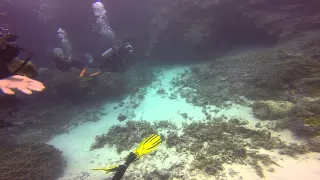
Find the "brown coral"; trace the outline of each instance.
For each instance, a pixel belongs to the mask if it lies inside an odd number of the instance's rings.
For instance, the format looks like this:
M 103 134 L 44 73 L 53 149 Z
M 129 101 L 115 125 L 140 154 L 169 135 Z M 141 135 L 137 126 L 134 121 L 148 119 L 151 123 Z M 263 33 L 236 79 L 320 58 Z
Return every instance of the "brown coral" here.
M 20 144 L 6 143 L 2 143 L 0 151 L 0 159 L 1 163 L 0 172 L 0 179 L 3 180 L 53 180 L 58 178 L 62 174 L 64 167 L 64 160 L 62 159 L 61 152 L 52 146 L 43 143 L 41 144 Z
M 278 119 L 283 118 L 287 116 L 290 111 L 291 113 L 291 111 L 294 106 L 294 104 L 290 102 L 286 101 L 274 101 L 268 100 L 270 101 L 259 101 L 254 103 L 252 107 L 254 114 L 257 118 L 266 119 Z

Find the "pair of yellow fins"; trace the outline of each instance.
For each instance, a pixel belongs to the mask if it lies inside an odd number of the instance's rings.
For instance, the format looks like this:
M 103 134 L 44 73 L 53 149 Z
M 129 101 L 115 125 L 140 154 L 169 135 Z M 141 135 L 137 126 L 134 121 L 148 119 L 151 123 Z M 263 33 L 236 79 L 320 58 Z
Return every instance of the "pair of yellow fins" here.
M 158 148 L 162 141 L 160 136 L 155 134 L 152 134 L 152 135 L 144 139 L 134 151 L 129 154 L 134 154 L 135 158 L 134 161 L 138 160 L 141 156 L 148 154 L 152 152 Z M 103 168 L 96 168 L 92 170 L 101 170 L 107 172 L 114 172 L 118 170 L 119 166 L 120 165 L 114 165 Z

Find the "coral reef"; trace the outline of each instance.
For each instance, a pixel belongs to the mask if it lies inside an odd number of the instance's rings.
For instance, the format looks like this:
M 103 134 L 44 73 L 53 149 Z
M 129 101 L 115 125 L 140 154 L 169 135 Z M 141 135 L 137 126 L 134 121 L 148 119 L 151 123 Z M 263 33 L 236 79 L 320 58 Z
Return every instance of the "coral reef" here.
M 315 116 L 317 117 L 311 117 L 305 118 L 303 119 L 304 123 L 305 126 L 320 127 L 320 116 Z
M 157 90 L 157 94 L 161 96 L 161 97 L 165 97 L 168 93 L 162 88 Z
M 293 110 L 292 117 L 292 121 L 290 129 L 295 132 L 301 135 L 308 136 L 313 136 L 320 133 L 320 100 L 316 99 L 303 99 L 297 103 L 297 105 Z
M 182 98 L 186 98 L 187 102 L 197 106 L 211 105 L 215 105 L 221 107 L 222 107 L 224 102 L 230 100 L 230 97 L 228 92 L 229 88 L 222 88 L 227 86 L 226 83 L 228 82 L 224 82 L 224 84 L 219 84 L 219 76 L 215 73 L 210 72 L 210 70 L 203 66 L 199 71 L 189 70 L 184 71 L 179 77 L 173 79 L 171 83 L 176 90 L 175 94 L 180 94 Z M 192 72 L 198 73 L 196 74 Z
M 62 175 L 63 171 L 64 171 L 65 163 L 62 157 L 62 153 L 51 145 L 43 144 L 16 144 L 5 142 L 4 144 L 2 141 L 0 151 L 0 159 L 2 164 L 0 168 L 0 179 L 5 180 L 23 180 L 27 179 L 38 180 L 55 180 Z
M 286 101 L 273 101 L 270 100 L 266 101 L 258 101 L 253 103 L 252 106 L 252 110 L 254 114 L 257 118 L 264 119 L 278 119 L 286 117 L 290 113 L 294 106 L 294 104 L 290 102 Z
M 96 136 L 96 141 L 92 144 L 91 149 L 92 150 L 104 147 L 106 145 L 115 146 L 119 154 L 121 151 L 130 150 L 134 146 L 140 142 L 143 138 L 147 137 L 151 134 L 156 133 L 167 133 L 161 130 L 166 130 L 170 131 L 177 130 L 177 126 L 169 121 L 159 121 L 152 124 L 147 121 L 131 121 L 131 120 L 126 122 L 124 126 L 118 125 L 112 126 L 109 131 L 105 134 L 100 135 Z M 160 134 L 164 139 L 166 139 L 164 135 Z
M 267 124 L 267 128 L 276 132 L 280 132 L 285 129 L 288 129 L 291 125 L 291 120 L 288 116 L 288 118 L 278 119 L 276 121 L 272 121 Z M 256 128 L 259 128 L 259 124 L 257 124 Z
M 279 153 L 294 157 L 297 155 L 307 153 L 306 147 L 295 144 L 287 144 L 277 137 L 272 136 L 270 131 L 262 130 L 253 130 L 245 127 L 245 124 L 238 120 L 233 120 L 227 121 L 227 119 L 221 118 L 216 118 L 203 122 L 194 122 L 184 126 L 182 136 L 172 133 L 167 136 L 167 143 L 168 147 L 176 147 L 177 151 L 181 153 L 191 153 L 194 157 L 193 163 L 193 168 L 201 170 L 210 175 L 218 175 L 223 169 L 223 163 L 231 164 L 235 163 L 249 165 L 253 167 L 261 178 L 264 177 L 263 172 L 263 167 L 259 164 L 261 163 L 265 166 L 274 165 L 281 166 L 273 160 L 269 155 L 264 154 L 260 154 L 258 150 L 261 148 L 268 150 L 279 150 Z
M 212 63 L 197 67 L 190 68 L 184 72 L 178 77 L 173 79 L 172 84 L 175 88 L 174 94 L 180 94 L 182 98 L 186 98 L 187 102 L 197 106 L 211 105 L 215 105 L 219 107 L 224 107 L 226 101 L 231 101 L 238 104 L 245 105 L 249 104 L 240 97 L 242 96 L 250 100 L 261 101 L 286 101 L 295 103 L 306 96 L 317 98 L 320 91 L 318 86 L 320 77 L 320 65 L 316 55 L 320 53 L 320 48 L 316 48 L 312 45 L 306 46 L 308 44 L 314 44 L 315 39 L 320 39 L 319 34 L 311 34 L 291 40 L 284 44 L 280 44 L 271 48 L 244 52 L 233 56 L 215 58 Z M 260 108 L 262 115 L 267 112 Z
M 152 124 L 146 121 L 127 121 L 125 125 L 123 126 L 118 125 L 116 126 L 111 127 L 109 131 L 105 134 L 100 135 L 96 136 L 96 140 L 94 144 L 91 146 L 91 150 L 98 149 L 96 148 L 101 148 L 107 144 L 107 145 L 111 146 L 115 146 L 118 152 L 120 153 L 121 151 L 130 150 L 133 146 L 137 144 L 144 138 L 150 135 L 150 134 L 157 133 L 157 131 L 152 125 Z
M 153 123 L 154 128 L 158 129 L 159 130 L 163 129 L 172 130 L 176 130 L 178 129 L 176 125 L 173 123 L 169 121 L 163 120 L 162 121 L 158 121 L 154 122 L 154 125 Z
M 181 140 L 181 139 L 178 134 L 177 132 L 171 132 L 167 134 L 166 139 L 166 144 L 169 148 L 174 146 L 178 145 L 178 144 Z
M 170 172 L 168 171 L 161 171 L 155 170 L 155 171 L 148 173 L 150 174 L 146 174 L 144 175 L 144 179 L 160 180 L 164 180 L 169 179 L 170 175 Z
M 121 122 L 122 121 L 126 120 L 127 118 L 125 115 L 121 114 L 120 114 L 117 119 Z
M 309 139 L 308 143 L 308 147 L 310 151 L 320 152 L 320 136 L 314 136 L 316 137 L 311 137 L 313 138 Z

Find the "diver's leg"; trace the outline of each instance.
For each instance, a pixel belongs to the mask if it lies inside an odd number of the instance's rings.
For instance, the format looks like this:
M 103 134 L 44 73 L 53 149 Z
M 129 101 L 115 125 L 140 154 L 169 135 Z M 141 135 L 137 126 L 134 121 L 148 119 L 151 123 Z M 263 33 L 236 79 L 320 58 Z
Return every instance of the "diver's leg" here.
M 0 79 L 8 77 L 14 74 L 12 74 L 12 73 L 8 68 L 6 63 L 2 61 L 0 61 Z
M 73 67 L 77 69 L 82 70 L 85 66 L 86 68 L 86 63 L 84 63 L 80 61 L 74 61 L 76 60 L 72 61 L 72 67 Z
M 108 59 L 105 63 L 105 67 L 108 71 L 113 72 L 118 72 L 119 68 L 118 70 L 117 61 L 116 63 L 117 59 Z

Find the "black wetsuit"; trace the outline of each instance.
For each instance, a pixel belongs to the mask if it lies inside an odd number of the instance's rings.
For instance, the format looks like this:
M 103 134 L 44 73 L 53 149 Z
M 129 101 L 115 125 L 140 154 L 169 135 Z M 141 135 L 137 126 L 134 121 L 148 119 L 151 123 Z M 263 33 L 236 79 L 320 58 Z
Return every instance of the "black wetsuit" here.
M 100 69 L 104 71 L 113 72 L 121 72 L 125 70 L 128 64 L 129 60 L 131 56 L 128 49 L 124 46 L 126 45 L 124 44 L 119 47 L 118 51 L 114 52 L 110 57 L 106 59 L 102 59 L 93 63 L 87 63 L 77 60 L 73 60 L 75 59 L 68 60 L 68 57 L 59 57 L 55 58 L 53 62 L 59 70 L 64 71 L 70 71 L 72 67 L 81 70 L 85 67 L 92 68 L 96 68 Z
M 61 58 L 55 58 L 53 62 L 54 62 L 55 66 L 60 70 L 65 72 L 70 71 L 71 71 L 71 68 L 75 68 L 81 70 L 86 66 L 86 63 L 80 62 L 82 61 L 74 60 L 75 59 L 68 60 L 68 57 L 65 57 Z
M 126 68 L 126 64 L 127 66 L 129 61 L 130 55 L 130 54 L 128 50 L 124 47 L 123 46 L 119 48 L 117 52 L 116 52 L 110 57 L 106 60 L 104 60 L 104 65 L 103 63 L 104 68 L 111 72 L 121 72 L 125 70 Z
M 1 42 L 0 45 L 1 45 L 0 52 L 0 79 L 5 78 L 13 75 L 13 73 L 9 70 L 8 65 L 10 63 L 19 55 L 21 48 L 16 45 L 9 45 L 6 43 Z
M 0 79 L 6 78 L 13 75 L 11 71 L 8 69 L 7 64 L 7 63 L 1 60 L 0 61 Z

